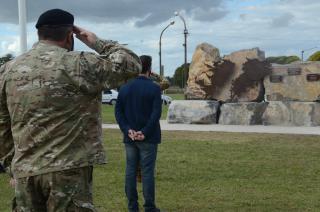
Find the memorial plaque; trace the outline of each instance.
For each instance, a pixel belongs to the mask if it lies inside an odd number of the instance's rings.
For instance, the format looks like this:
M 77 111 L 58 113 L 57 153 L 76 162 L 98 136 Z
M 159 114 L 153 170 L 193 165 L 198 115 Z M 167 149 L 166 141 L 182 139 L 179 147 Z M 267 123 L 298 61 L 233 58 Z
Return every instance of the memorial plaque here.
M 288 70 L 287 71 L 289 76 L 300 75 L 301 75 L 301 68 L 299 67 L 291 67 L 293 68 L 288 68 Z
M 318 74 L 307 74 L 306 77 L 307 81 L 310 82 L 319 81 L 320 79 L 320 75 Z
M 270 78 L 270 82 L 275 83 L 281 83 L 283 80 L 283 76 L 279 75 L 271 75 Z

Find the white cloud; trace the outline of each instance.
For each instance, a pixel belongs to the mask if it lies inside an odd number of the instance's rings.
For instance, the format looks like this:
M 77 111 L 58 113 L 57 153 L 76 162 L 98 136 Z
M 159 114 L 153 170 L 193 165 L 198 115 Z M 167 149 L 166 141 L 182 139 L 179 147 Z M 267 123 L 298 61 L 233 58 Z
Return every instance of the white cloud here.
M 253 11 L 257 10 L 257 7 L 255 6 L 249 6 L 242 8 L 245 10 Z
M 0 36 L 1 43 L 0 46 L 0 55 L 5 55 L 10 53 L 16 55 L 19 51 L 19 37 L 17 36 Z
M 16 38 L 12 43 L 9 43 L 8 47 L 7 47 L 10 53 L 11 52 L 18 52 L 20 44 L 19 40 L 18 39 L 20 38 Z

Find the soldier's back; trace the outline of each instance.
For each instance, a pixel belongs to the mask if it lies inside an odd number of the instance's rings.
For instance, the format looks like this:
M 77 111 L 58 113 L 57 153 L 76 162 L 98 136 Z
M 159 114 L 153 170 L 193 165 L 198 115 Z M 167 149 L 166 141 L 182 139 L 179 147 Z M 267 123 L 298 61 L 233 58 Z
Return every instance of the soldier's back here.
M 104 163 L 105 158 L 101 140 L 101 119 L 100 115 L 101 93 L 90 88 L 90 80 L 94 81 L 95 73 L 83 68 L 86 64 L 95 61 L 86 61 L 81 53 L 75 52 L 69 52 L 64 48 L 39 42 L 33 49 L 6 65 L 5 80 L 5 88 L 9 113 L 11 118 L 12 132 L 15 145 L 15 156 L 13 162 L 13 171 L 16 177 L 26 177 L 55 171 L 91 165 L 95 163 Z

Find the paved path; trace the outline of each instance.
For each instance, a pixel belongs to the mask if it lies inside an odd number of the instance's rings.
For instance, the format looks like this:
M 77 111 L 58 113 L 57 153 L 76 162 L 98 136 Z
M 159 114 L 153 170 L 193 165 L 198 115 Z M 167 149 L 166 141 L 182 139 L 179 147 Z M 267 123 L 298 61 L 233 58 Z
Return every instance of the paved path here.
M 224 132 L 237 132 L 260 133 L 270 133 L 291 134 L 295 134 L 316 135 L 320 135 L 320 127 L 296 127 L 274 126 L 266 126 L 256 125 L 252 126 L 234 125 L 207 125 L 185 124 L 168 124 L 165 119 L 160 121 L 162 131 L 196 131 L 200 132 L 201 131 Z M 119 129 L 118 125 L 114 124 L 103 124 L 103 129 Z

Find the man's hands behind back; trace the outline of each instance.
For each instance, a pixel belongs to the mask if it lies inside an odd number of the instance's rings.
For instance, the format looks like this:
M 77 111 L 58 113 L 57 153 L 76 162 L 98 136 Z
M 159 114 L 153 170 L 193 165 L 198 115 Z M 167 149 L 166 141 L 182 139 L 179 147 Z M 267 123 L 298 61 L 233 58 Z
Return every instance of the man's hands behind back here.
M 143 141 L 145 138 L 144 134 L 140 131 L 136 131 L 131 129 L 129 131 L 128 129 L 128 134 L 129 138 L 133 141 Z

